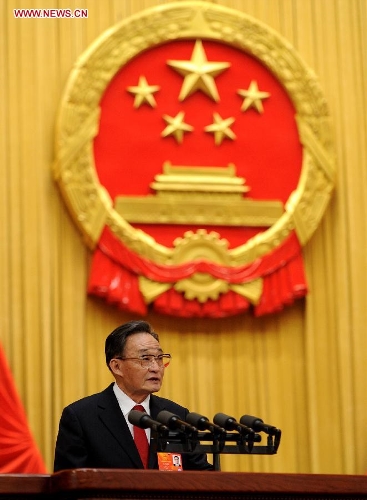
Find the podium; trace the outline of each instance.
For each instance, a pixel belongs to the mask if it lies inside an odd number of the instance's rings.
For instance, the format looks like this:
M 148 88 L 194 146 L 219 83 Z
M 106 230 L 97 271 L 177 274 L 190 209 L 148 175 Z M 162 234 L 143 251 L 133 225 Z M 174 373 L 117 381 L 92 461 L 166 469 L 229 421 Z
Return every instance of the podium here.
M 367 476 L 347 475 L 258 473 L 239 473 L 208 471 L 163 472 L 151 470 L 75 469 L 62 471 L 49 475 L 36 475 L 6 474 L 0 475 L 0 499 L 23 500 L 27 499 L 54 500 L 104 499 L 115 500 L 119 499 L 134 500 L 180 500 L 184 499 L 201 500 L 235 500 L 239 499 L 256 500 L 323 500 L 336 499 L 340 500 L 367 499 Z

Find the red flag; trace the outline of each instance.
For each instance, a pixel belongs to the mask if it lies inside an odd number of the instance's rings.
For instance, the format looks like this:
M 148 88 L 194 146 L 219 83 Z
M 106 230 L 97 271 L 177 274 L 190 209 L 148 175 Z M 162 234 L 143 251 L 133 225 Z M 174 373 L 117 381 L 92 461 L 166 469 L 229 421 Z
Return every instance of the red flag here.
M 46 473 L 46 468 L 41 455 L 33 438 L 27 421 L 27 417 L 21 401 L 16 389 L 13 378 L 2 348 L 0 344 L 0 473 Z

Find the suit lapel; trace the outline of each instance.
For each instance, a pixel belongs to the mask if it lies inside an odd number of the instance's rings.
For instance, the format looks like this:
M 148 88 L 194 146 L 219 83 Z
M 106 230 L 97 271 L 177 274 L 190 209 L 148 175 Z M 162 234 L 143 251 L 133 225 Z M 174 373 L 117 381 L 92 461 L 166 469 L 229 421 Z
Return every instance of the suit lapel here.
M 150 413 L 152 418 L 155 420 L 160 411 L 166 409 L 166 405 L 164 403 L 164 399 L 161 398 L 153 395 L 151 395 L 150 400 Z
M 153 395 L 151 395 L 150 400 L 150 414 L 152 419 L 156 420 L 158 413 L 166 408 L 166 406 L 163 399 Z M 149 458 L 149 462 L 148 467 L 151 469 L 157 469 L 158 467 L 158 462 L 157 453 L 152 451 L 150 451 Z
M 98 404 L 98 410 L 100 419 L 121 446 L 127 453 L 136 467 L 141 468 L 142 464 L 140 456 L 134 442 L 133 438 L 122 413 L 115 395 L 112 388 L 114 384 L 111 384 L 106 390 L 101 393 L 101 398 Z

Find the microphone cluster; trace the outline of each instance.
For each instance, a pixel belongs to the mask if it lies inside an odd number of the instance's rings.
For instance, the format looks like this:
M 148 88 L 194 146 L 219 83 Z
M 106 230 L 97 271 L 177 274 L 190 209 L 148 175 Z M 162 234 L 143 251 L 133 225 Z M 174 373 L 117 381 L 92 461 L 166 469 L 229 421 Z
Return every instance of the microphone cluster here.
M 148 428 L 152 429 L 152 438 L 158 451 L 186 452 L 229 453 L 244 453 L 275 454 L 280 443 L 281 431 L 274 426 L 264 423 L 262 419 L 249 415 L 243 415 L 238 422 L 234 417 L 221 413 L 215 415 L 212 422 L 205 416 L 192 412 L 187 414 L 184 421 L 177 415 L 166 410 L 159 412 L 155 420 L 147 413 L 133 410 L 128 414 L 128 419 L 131 424 L 144 429 Z M 261 442 L 260 432 L 267 434 L 267 446 L 254 446 L 255 442 Z M 206 446 L 200 443 L 209 441 L 213 444 Z M 235 442 L 234 446 L 227 445 L 228 442 Z

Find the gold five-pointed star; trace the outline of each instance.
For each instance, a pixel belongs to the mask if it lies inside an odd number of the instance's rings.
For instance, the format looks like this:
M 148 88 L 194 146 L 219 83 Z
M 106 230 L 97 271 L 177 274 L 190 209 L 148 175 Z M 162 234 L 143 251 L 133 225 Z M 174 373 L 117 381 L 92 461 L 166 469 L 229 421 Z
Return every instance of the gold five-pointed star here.
M 166 137 L 172 135 L 174 136 L 178 143 L 182 143 L 183 137 L 184 132 L 191 132 L 194 128 L 190 125 L 184 122 L 185 112 L 181 111 L 174 117 L 169 116 L 167 115 L 163 115 L 163 118 L 167 124 L 166 128 L 161 133 L 162 137 Z
M 158 91 L 160 87 L 156 85 L 149 85 L 145 77 L 146 76 L 140 76 L 139 81 L 137 86 L 131 86 L 127 87 L 127 91 L 135 95 L 134 104 L 134 108 L 139 108 L 144 102 L 148 104 L 152 107 L 156 107 L 156 102 L 153 94 Z
M 167 61 L 167 64 L 177 71 L 180 75 L 184 76 L 184 79 L 179 96 L 179 100 L 182 101 L 193 93 L 198 90 L 202 91 L 216 102 L 219 102 L 219 94 L 214 79 L 218 75 L 230 66 L 230 63 L 226 62 L 208 62 L 201 40 L 197 40 L 192 53 L 191 60 L 171 60 Z
M 234 123 L 235 119 L 232 117 L 226 119 L 222 119 L 222 117 L 217 113 L 213 113 L 214 122 L 210 125 L 207 126 L 203 129 L 207 132 L 214 133 L 215 144 L 220 145 L 225 137 L 233 140 L 237 137 L 229 127 Z
M 267 92 L 259 91 L 257 82 L 253 80 L 250 84 L 248 90 L 240 89 L 236 92 L 242 97 L 245 97 L 241 107 L 241 111 L 245 111 L 252 107 L 254 107 L 259 113 L 263 113 L 263 109 L 262 100 L 267 98 L 271 95 Z

